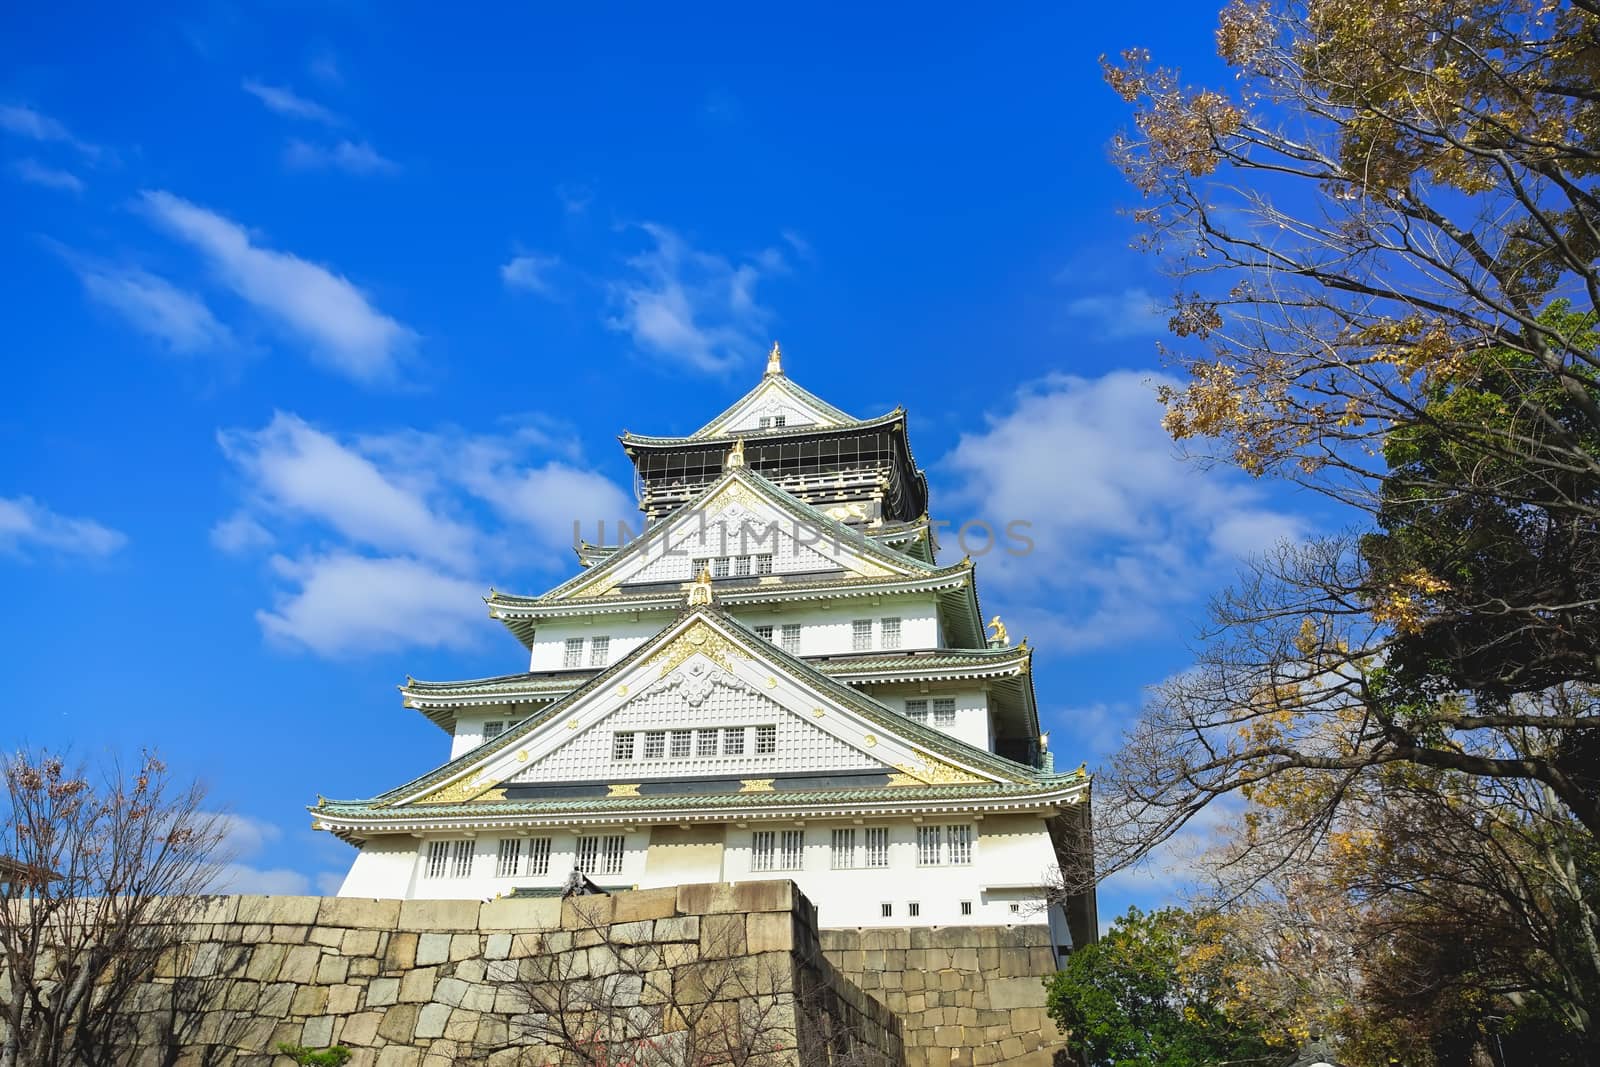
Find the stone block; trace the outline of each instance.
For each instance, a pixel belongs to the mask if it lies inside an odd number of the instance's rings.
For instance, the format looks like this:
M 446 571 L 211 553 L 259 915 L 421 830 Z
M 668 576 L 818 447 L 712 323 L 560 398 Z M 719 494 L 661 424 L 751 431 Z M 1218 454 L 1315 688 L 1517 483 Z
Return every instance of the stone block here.
M 344 957 L 330 953 L 322 956 L 319 961 L 316 972 L 316 980 L 319 984 L 330 985 L 343 983 L 346 979 L 348 974 L 349 961 Z
M 502 960 L 509 957 L 513 937 L 508 933 L 497 933 L 487 936 L 485 944 L 485 958 L 491 960 Z
M 424 933 L 419 936 L 415 952 L 415 965 L 419 967 L 443 963 L 449 961 L 451 934 L 446 933 Z
M 1014 1032 L 1018 1033 L 1031 1032 L 1037 1032 L 1040 1028 L 1043 1015 L 1042 1010 L 1038 1008 L 1019 1008 L 1009 1011 L 1009 1024 Z
M 402 1002 L 424 1002 L 432 1000 L 437 972 L 437 967 L 415 968 L 401 976 L 399 999 Z
M 379 937 L 379 931 L 371 929 L 348 929 L 343 932 L 339 947 L 341 952 L 347 956 L 369 956 L 376 953 Z
M 367 1011 L 347 1016 L 340 1038 L 342 1044 L 358 1046 L 372 1045 L 376 1037 L 379 1023 L 382 1018 L 382 1012 Z
M 198 906 L 192 918 L 195 923 L 216 924 L 228 924 L 236 922 L 237 911 L 240 897 L 231 895 L 213 895 L 199 898 Z
M 307 925 L 281 924 L 274 924 L 268 927 L 268 939 L 273 942 L 291 945 L 305 944 L 312 928 Z
M 699 916 L 689 915 L 656 919 L 654 933 L 656 942 L 698 941 L 701 921 Z
M 692 914 L 699 915 L 732 912 L 738 909 L 734 896 L 734 887 L 725 883 L 703 883 L 677 886 L 677 913 L 682 914 Z
M 393 977 L 373 978 L 367 987 L 366 998 L 366 1005 L 370 1008 L 381 1007 L 396 1003 L 398 999 L 399 990 L 401 979 Z
M 271 981 L 277 978 L 282 962 L 288 951 L 288 946 L 275 944 L 260 944 L 253 949 L 250 959 L 245 968 L 244 977 L 256 981 Z
M 666 887 L 657 889 L 639 890 L 615 894 L 614 922 L 630 922 L 673 917 L 677 911 L 678 887 Z
M 964 1038 L 962 1028 L 952 1025 L 940 1025 L 934 1028 L 932 1044 L 943 1049 L 956 1049 L 964 1046 Z
M 419 1067 L 422 1052 L 417 1048 L 405 1047 L 397 1044 L 384 1047 L 379 1051 L 375 1067 Z
M 614 900 L 611 896 L 592 895 L 572 897 L 561 901 L 561 927 L 566 930 L 591 931 L 608 926 L 612 920 Z
M 399 921 L 401 901 L 376 899 L 343 897 L 327 897 L 321 898 L 315 921 L 320 925 L 381 930 L 394 928 Z
M 389 971 L 398 971 L 407 970 L 415 965 L 415 955 L 418 942 L 418 934 L 411 932 L 398 932 L 391 935 L 384 953 L 383 969 Z
M 473 930 L 477 928 L 481 903 L 475 900 L 406 900 L 401 902 L 398 924 L 401 929 L 421 932 L 432 931 L 460 931 Z
M 738 914 L 709 914 L 701 917 L 699 946 L 703 958 L 723 958 L 742 954 L 746 952 L 745 931 L 745 916 Z
M 486 902 L 481 905 L 478 928 L 483 931 L 504 931 L 545 930 L 559 928 L 561 921 L 561 899 L 549 898 L 519 899 L 505 898 Z
M 286 1017 L 289 1013 L 293 998 L 297 988 L 293 983 L 280 983 L 263 986 L 255 1010 L 256 1014 L 263 1017 L 278 1019 Z
M 328 998 L 327 988 L 314 986 L 300 986 L 295 992 L 291 1005 L 291 1014 L 298 1016 L 308 1016 L 322 1014 L 325 1010 Z
M 465 982 L 474 983 L 482 981 L 487 971 L 486 961 L 482 959 L 466 959 L 457 964 L 454 970 L 454 977 L 458 978 Z
M 467 983 L 455 977 L 447 977 L 439 980 L 434 991 L 433 1000 L 455 1007 L 460 1006 L 469 988 Z
M 453 934 L 450 941 L 449 956 L 449 961 L 461 961 L 481 955 L 482 947 L 482 941 L 478 934 L 474 933 Z
M 654 940 L 654 922 L 650 920 L 618 922 L 610 928 L 610 939 L 613 944 L 624 945 L 633 945 L 649 943 Z
M 359 956 L 349 959 L 348 978 L 369 978 L 378 974 L 381 968 L 381 960 L 372 956 Z
M 451 1012 L 445 1027 L 445 1038 L 453 1041 L 464 1042 L 475 1040 L 480 1017 L 478 1012 L 464 1008 L 457 1008 Z
M 345 931 L 339 928 L 317 925 L 309 928 L 306 940 L 310 943 L 329 948 L 339 948 L 342 943 Z
M 377 1029 L 378 1035 L 388 1041 L 396 1043 L 408 1043 L 413 1039 L 419 1009 L 416 1004 L 398 1004 L 390 1007 L 385 1011 Z
M 347 1015 L 355 1011 L 359 1004 L 362 987 L 351 984 L 341 984 L 330 987 L 328 991 L 328 1000 L 326 1010 L 331 1015 Z
M 938 972 L 939 988 L 944 991 L 950 991 L 962 988 L 964 974 L 953 969 L 945 969 Z
M 311 982 L 315 974 L 321 951 L 317 946 L 305 945 L 296 945 L 288 948 L 278 973 L 278 980 L 303 984 Z
M 313 1048 L 323 1048 L 332 1044 L 333 1036 L 333 1024 L 334 1020 L 332 1016 L 321 1016 L 306 1020 L 302 1031 L 301 1044 Z
M 446 1024 L 453 1009 L 449 1005 L 437 1003 L 427 1003 L 419 1011 L 414 1033 L 415 1038 L 438 1038 L 443 1036 Z
M 994 979 L 987 983 L 986 990 L 990 1007 L 1010 1009 L 1032 1007 L 1042 1007 L 1045 1002 L 1045 987 L 1039 978 L 1018 977 Z
M 318 909 L 322 898 L 299 896 L 239 896 L 234 921 L 241 923 L 259 923 L 309 925 L 316 922 Z

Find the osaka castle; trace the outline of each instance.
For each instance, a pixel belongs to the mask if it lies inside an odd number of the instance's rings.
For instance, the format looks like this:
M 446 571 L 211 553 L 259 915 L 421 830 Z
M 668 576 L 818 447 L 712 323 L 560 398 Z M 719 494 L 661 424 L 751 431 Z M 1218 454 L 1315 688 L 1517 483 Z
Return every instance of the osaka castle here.
M 476 898 L 554 892 L 577 870 L 605 889 L 792 878 L 816 906 L 821 927 L 1049 923 L 1057 947 L 1086 943 L 1097 929 L 1092 894 L 1060 901 L 1048 891 L 1088 841 L 1090 781 L 1082 769 L 1058 774 L 1039 724 L 1027 641 L 1012 643 L 999 619 L 985 627 L 971 559 L 940 562 L 924 474 L 912 456 L 904 410 L 858 420 L 790 381 L 775 344 L 758 385 L 690 436 L 621 436 L 634 468 L 642 517 L 634 534 L 613 544 L 577 544 L 579 573 L 539 596 L 489 591 L 487 609 L 525 648 L 524 671 L 474 680 L 405 682 L 402 700 L 449 736 L 449 760 L 369 800 L 322 800 L 311 810 L 316 824 L 359 848 L 340 895 L 391 898 Z

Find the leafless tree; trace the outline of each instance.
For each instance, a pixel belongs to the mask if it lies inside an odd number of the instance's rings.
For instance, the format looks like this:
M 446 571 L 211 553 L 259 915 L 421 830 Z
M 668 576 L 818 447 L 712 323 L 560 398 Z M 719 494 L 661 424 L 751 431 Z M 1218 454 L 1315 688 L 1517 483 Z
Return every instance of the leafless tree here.
M 219 819 L 203 810 L 204 791 L 199 785 L 177 786 L 160 760 L 147 751 L 132 770 L 114 762 L 96 776 L 47 752 L 18 752 L 0 760 L 5 808 L 3 849 L 11 860 L 0 891 L 0 1067 L 49 1067 L 116 1062 L 135 1043 L 130 998 L 155 972 L 163 956 L 178 945 L 216 872 L 210 858 L 223 835 Z

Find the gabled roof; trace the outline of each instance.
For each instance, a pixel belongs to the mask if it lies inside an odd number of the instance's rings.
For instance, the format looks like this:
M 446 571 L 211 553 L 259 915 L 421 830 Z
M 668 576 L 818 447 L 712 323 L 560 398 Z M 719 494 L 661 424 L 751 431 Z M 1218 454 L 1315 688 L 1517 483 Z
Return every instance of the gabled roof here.
M 628 700 L 628 685 L 658 679 L 695 654 L 720 655 L 732 670 L 781 673 L 808 701 L 819 700 L 842 714 L 827 720 L 826 729 L 869 747 L 882 762 L 899 771 L 903 784 L 881 787 L 884 802 L 899 803 L 900 788 L 949 785 L 957 795 L 1026 795 L 1057 790 L 1077 780 L 1071 776 L 1049 775 L 978 748 L 909 719 L 859 691 L 830 678 L 760 637 L 715 606 L 690 608 L 662 632 L 566 696 L 520 722 L 499 737 L 415 779 L 370 800 L 329 802 L 323 806 L 349 814 L 422 815 L 470 802 L 480 804 L 528 759 L 530 747 L 563 743 L 553 724 L 567 718 L 567 730 L 591 729 Z M 767 688 L 779 686 L 768 674 Z

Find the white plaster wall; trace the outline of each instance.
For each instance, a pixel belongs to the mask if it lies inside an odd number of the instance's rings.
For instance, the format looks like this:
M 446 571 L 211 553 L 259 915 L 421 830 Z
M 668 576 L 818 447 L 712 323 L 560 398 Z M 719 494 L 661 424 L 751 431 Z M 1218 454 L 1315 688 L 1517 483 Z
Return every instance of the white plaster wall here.
M 584 619 L 563 619 L 541 623 L 536 631 L 528 670 L 536 672 L 563 670 L 565 642 L 569 638 L 585 638 L 583 668 L 588 669 L 590 648 L 587 639 L 596 636 L 610 637 L 607 665 L 616 663 L 638 646 L 660 632 L 674 616 L 670 613 L 661 612 L 636 618 L 628 615 L 599 615 Z
M 450 758 L 454 759 L 484 743 L 484 724 L 490 721 L 497 721 L 504 724 L 504 729 L 508 730 L 533 712 L 532 706 L 526 705 L 500 704 L 486 708 L 467 711 L 458 714 L 452 739 Z
M 907 700 L 927 700 L 929 705 L 927 726 L 986 751 L 993 751 L 993 735 L 987 690 L 981 687 L 956 688 L 929 686 L 925 688 L 912 684 L 861 686 L 862 691 L 902 714 Z M 949 698 L 955 701 L 955 722 L 951 725 L 939 725 L 933 720 L 932 703 L 935 698 Z
M 362 845 L 337 894 L 346 897 L 389 898 L 410 898 L 416 853 L 416 840 L 408 836 L 375 838 Z

